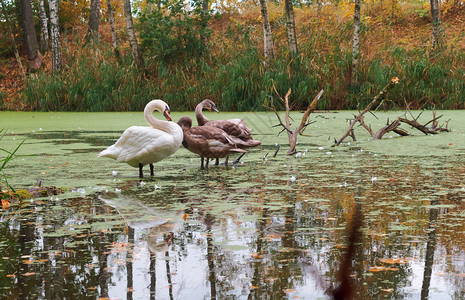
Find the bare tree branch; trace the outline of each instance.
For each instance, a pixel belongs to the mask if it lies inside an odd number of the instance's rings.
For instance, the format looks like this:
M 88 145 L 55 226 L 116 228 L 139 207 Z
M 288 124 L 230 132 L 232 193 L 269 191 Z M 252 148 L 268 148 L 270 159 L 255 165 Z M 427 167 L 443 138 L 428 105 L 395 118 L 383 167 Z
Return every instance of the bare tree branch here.
M 351 123 L 348 130 L 347 131 L 340 139 L 336 141 L 334 146 L 336 146 L 340 145 L 345 138 L 350 135 L 353 129 L 354 125 L 358 122 L 359 122 L 362 117 L 366 112 L 370 111 L 373 106 L 383 100 L 389 90 L 394 86 L 399 83 L 399 78 L 395 77 L 391 79 L 391 80 L 374 99 L 366 106 L 364 110 L 357 115 Z

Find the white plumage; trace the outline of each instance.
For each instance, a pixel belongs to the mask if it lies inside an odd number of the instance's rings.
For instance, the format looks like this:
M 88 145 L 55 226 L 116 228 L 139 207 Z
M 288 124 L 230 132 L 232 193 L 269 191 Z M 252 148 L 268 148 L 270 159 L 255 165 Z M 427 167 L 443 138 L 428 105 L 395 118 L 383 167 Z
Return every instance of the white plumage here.
M 141 178 L 143 177 L 142 170 L 143 166 L 149 164 L 151 169 L 151 174 L 153 177 L 153 164 L 169 156 L 178 150 L 183 140 L 183 132 L 179 125 L 171 121 L 169 114 L 169 108 L 167 104 L 161 100 L 153 100 L 146 105 L 144 112 L 145 119 L 151 127 L 137 126 L 133 126 L 126 129 L 116 143 L 99 153 L 98 156 L 103 157 L 109 157 L 114 159 L 119 163 L 126 163 L 133 167 L 139 167 L 139 174 Z M 154 110 L 160 111 L 169 121 L 158 120 L 152 114 Z

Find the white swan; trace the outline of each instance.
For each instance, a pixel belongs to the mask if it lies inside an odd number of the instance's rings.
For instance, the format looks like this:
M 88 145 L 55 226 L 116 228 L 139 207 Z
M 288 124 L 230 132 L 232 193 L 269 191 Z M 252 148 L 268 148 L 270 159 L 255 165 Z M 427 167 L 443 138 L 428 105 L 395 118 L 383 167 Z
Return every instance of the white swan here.
M 154 176 L 153 164 L 169 156 L 178 150 L 183 140 L 183 131 L 179 125 L 171 121 L 169 106 L 163 100 L 152 100 L 146 106 L 144 110 L 144 116 L 147 122 L 152 127 L 138 126 L 133 126 L 126 129 L 116 143 L 98 154 L 99 157 L 109 157 L 115 159 L 117 163 L 126 163 L 133 167 L 139 167 L 139 177 L 143 179 L 143 174 L 142 170 L 143 166 L 149 164 L 150 168 L 151 176 Z M 153 115 L 154 110 L 160 111 L 168 121 L 160 120 L 156 119 Z

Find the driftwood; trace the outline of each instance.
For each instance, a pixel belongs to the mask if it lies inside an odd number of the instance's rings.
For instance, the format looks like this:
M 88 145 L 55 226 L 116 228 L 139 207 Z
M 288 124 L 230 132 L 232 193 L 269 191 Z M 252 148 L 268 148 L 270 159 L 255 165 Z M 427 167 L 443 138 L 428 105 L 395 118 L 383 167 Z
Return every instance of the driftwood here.
M 403 123 L 407 124 L 417 129 L 425 134 L 436 134 L 442 132 L 449 132 L 448 125 L 448 121 L 445 122 L 445 128 L 442 124 L 440 127 L 438 121 L 443 115 L 437 116 L 433 108 L 433 119 L 422 125 L 418 120 L 422 113 L 415 117 L 413 115 L 410 111 L 408 103 L 404 116 L 402 116 L 391 122 L 388 120 L 386 125 L 380 129 L 375 133 L 372 130 L 364 121 L 364 115 L 367 111 L 371 113 L 371 108 L 380 103 L 389 89 L 399 82 L 399 78 L 394 77 L 386 87 L 385 86 L 378 96 L 374 98 L 372 102 L 367 105 L 367 107 L 352 119 L 351 118 L 349 128 L 343 136 L 339 140 L 335 140 L 335 144 L 332 146 L 338 146 L 343 140 L 349 136 L 351 136 L 354 141 L 356 141 L 354 130 L 355 123 L 358 123 L 368 131 L 374 140 L 380 139 L 388 132 L 392 131 L 401 136 L 406 136 L 410 135 L 407 131 L 399 127 Z M 407 113 L 409 113 L 412 119 L 407 118 Z
M 357 115 L 350 123 L 349 129 L 347 131 L 340 139 L 335 141 L 335 145 L 333 146 L 337 146 L 342 143 L 344 139 L 351 135 L 355 141 L 353 129 L 356 123 L 358 122 L 365 128 L 369 131 L 373 137 L 373 133 L 371 130 L 363 121 L 363 116 L 366 112 L 370 111 L 372 107 L 373 107 L 377 104 L 381 104 L 382 101 L 385 97 L 388 91 L 397 84 L 399 83 L 399 79 L 395 76 L 370 103 L 366 106 L 364 110 Z
M 286 110 L 285 115 L 285 122 L 284 124 L 274 105 L 272 101 L 270 108 L 275 114 L 279 122 L 278 126 L 282 126 L 285 131 L 287 132 L 289 141 L 289 145 L 290 147 L 287 154 L 292 155 L 296 153 L 297 135 L 303 135 L 303 132 L 307 126 L 311 124 L 311 123 L 307 121 L 310 115 L 316 108 L 317 103 L 324 91 L 322 89 L 307 108 L 304 114 L 300 123 L 295 130 L 291 130 L 290 116 L 289 97 L 291 93 L 291 89 L 290 88 L 283 99 L 281 98 L 276 90 L 277 89 L 273 86 L 274 90 L 278 95 L 281 101 L 284 102 Z
M 412 120 L 410 120 L 406 118 L 399 118 L 400 121 L 409 125 L 417 129 L 425 134 L 437 134 L 441 132 L 449 132 L 448 125 L 449 120 L 445 122 L 447 126 L 443 127 L 442 124 L 440 127 L 437 120 L 441 118 L 443 115 L 436 117 L 436 113 L 433 109 L 433 119 L 424 124 L 418 123 L 418 119 L 422 113 Z M 413 118 L 413 116 L 409 110 L 408 111 Z M 427 125 L 431 124 L 431 126 L 427 126 Z

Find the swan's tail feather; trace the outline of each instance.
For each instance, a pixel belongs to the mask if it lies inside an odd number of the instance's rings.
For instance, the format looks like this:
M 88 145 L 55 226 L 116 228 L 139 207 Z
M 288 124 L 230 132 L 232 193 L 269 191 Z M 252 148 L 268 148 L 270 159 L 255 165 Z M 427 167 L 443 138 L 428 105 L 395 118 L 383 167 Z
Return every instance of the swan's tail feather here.
M 261 145 L 262 142 L 260 141 L 251 139 L 247 141 L 244 141 L 238 138 L 233 137 L 229 137 L 232 139 L 232 144 L 234 144 L 237 148 L 241 148 L 246 149 L 246 148 L 255 147 Z
M 115 152 L 116 151 L 113 151 L 112 147 L 110 147 L 102 151 L 97 155 L 100 157 L 107 157 L 115 159 L 117 158 L 117 156 Z
M 246 153 L 247 151 L 243 149 L 235 148 L 231 149 L 228 151 L 233 152 Z
M 258 140 L 250 140 L 247 142 L 249 145 L 249 147 L 254 147 L 258 146 L 262 144 L 262 142 Z

